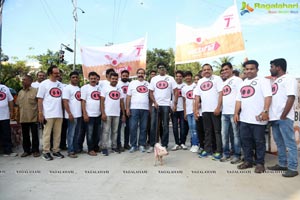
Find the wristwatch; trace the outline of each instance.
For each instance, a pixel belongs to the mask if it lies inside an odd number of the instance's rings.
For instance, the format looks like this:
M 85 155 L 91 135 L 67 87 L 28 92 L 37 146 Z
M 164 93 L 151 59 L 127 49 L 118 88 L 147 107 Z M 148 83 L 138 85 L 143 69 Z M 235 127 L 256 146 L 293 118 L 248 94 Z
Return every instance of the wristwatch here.
M 268 112 L 268 110 L 262 110 L 264 111 L 262 112 L 267 114 Z

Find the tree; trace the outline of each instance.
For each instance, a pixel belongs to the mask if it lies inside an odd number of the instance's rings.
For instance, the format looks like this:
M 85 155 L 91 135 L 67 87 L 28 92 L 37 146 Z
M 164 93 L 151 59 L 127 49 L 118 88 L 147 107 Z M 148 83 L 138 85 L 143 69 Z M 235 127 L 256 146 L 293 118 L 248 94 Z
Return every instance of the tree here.
M 149 75 L 149 72 L 153 69 L 157 70 L 156 67 L 156 65 L 160 62 L 162 62 L 166 64 L 167 65 L 168 73 L 169 75 L 174 76 L 175 65 L 174 56 L 174 52 L 172 48 L 166 49 L 168 50 L 154 48 L 152 51 L 148 50 L 147 51 L 147 62 L 146 66 L 147 71 L 147 75 Z
M 221 65 L 226 62 L 232 62 L 234 58 L 235 57 L 226 56 L 225 57 L 221 57 L 220 56 L 219 61 L 214 61 L 213 64 L 214 69 L 215 67 L 214 71 L 214 75 L 215 74 L 219 75 L 221 70 Z
M 193 76 L 197 74 L 198 74 L 201 69 L 201 64 L 198 62 L 192 62 L 194 63 L 180 64 L 176 65 L 176 68 L 177 70 L 190 71 L 193 73 Z

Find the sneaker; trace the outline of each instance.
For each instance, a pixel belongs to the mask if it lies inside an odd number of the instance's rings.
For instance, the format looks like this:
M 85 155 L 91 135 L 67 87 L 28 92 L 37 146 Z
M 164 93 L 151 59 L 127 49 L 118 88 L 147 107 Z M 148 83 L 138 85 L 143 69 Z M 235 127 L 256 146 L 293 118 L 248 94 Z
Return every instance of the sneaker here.
M 55 152 L 57 153 L 52 153 L 53 156 L 60 159 L 64 158 L 64 154 L 63 156 L 60 152 Z
M 197 153 L 199 148 L 197 145 L 193 145 L 190 150 L 192 153 Z
M 220 153 L 214 153 L 213 156 L 213 160 L 220 160 L 222 158 L 222 154 Z
M 153 147 L 149 147 L 147 151 L 147 153 L 152 153 L 154 149 Z
M 145 147 L 144 146 L 140 146 L 139 149 L 140 152 L 143 153 L 145 152 Z
M 109 155 L 108 150 L 109 149 L 102 149 L 102 155 L 107 156 Z
M 133 146 L 132 146 L 129 151 L 129 153 L 132 153 L 136 151 L 136 148 Z
M 78 158 L 78 156 L 74 153 L 68 153 L 68 157 L 73 158 Z
M 200 147 L 199 146 L 198 153 L 200 154 L 203 153 L 201 152 L 205 150 L 204 149 Z
M 211 156 L 211 153 L 205 152 L 207 151 L 202 151 L 199 155 L 200 158 L 208 158 L 206 157 Z
M 97 156 L 97 153 L 96 152 L 92 150 L 93 151 L 89 151 L 88 154 L 88 155 L 93 156 Z
M 177 151 L 177 150 L 181 149 L 181 146 L 180 146 L 176 144 L 171 150 L 173 151 Z
M 53 160 L 53 158 L 50 153 L 44 153 L 42 156 L 42 158 L 46 160 L 47 161 Z
M 26 157 L 32 155 L 29 153 L 25 152 L 20 156 L 22 157 Z
M 258 173 L 264 173 L 265 172 L 265 168 L 264 165 L 260 164 L 256 164 L 255 171 L 253 172 Z
M 231 157 L 229 156 L 225 156 L 221 158 L 220 161 L 221 162 L 227 162 L 231 160 Z
M 298 171 L 289 170 L 289 169 L 284 173 L 281 175 L 284 177 L 288 177 L 288 178 L 297 176 L 298 175 Z
M 283 167 L 278 165 L 277 163 L 276 165 L 267 167 L 268 170 L 282 171 L 286 171 L 289 169 L 287 167 Z
M 13 152 L 10 153 L 2 155 L 5 157 L 14 157 L 18 156 L 18 154 Z
M 234 157 L 230 163 L 233 164 L 237 164 L 243 161 L 238 157 Z
M 187 150 L 188 149 L 186 145 L 185 144 L 181 144 L 181 148 L 184 150 Z

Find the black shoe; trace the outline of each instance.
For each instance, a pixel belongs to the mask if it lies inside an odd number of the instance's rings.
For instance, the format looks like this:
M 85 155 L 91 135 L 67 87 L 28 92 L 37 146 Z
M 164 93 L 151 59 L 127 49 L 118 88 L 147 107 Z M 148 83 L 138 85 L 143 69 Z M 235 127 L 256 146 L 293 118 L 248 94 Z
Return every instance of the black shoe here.
M 112 148 L 113 151 L 120 154 L 121 152 L 122 151 L 118 148 Z
M 265 172 L 265 168 L 264 165 L 260 164 L 257 164 L 255 168 L 255 173 L 264 173 Z
M 124 145 L 124 149 L 129 150 L 130 150 L 131 146 L 127 144 L 128 145 Z
M 44 153 L 42 156 L 42 158 L 46 160 L 47 161 L 53 160 L 53 158 L 50 153 Z
M 254 166 L 252 164 L 246 161 L 236 167 L 239 169 L 244 169 L 251 168 Z
M 31 155 L 31 153 L 25 152 L 20 156 L 22 157 L 26 157 Z
M 64 158 L 64 154 L 63 156 L 60 152 L 55 152 L 57 153 L 52 153 L 53 156 L 60 159 Z
M 59 147 L 61 148 L 59 149 L 63 150 L 67 150 L 68 149 L 66 145 L 64 145 Z
M 268 170 L 284 171 L 288 170 L 288 168 L 286 167 L 279 166 L 277 163 L 276 165 L 267 167 Z
M 284 177 L 288 177 L 288 178 L 297 176 L 298 175 L 298 171 L 289 170 L 289 169 L 284 173 L 281 175 Z
M 109 155 L 108 150 L 109 149 L 102 149 L 102 155 L 107 156 Z

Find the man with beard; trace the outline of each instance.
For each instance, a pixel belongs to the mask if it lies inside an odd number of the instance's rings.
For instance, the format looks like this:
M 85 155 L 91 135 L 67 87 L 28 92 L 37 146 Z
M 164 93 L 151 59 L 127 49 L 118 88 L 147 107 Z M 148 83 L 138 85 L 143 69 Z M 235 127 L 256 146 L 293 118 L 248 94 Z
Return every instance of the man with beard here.
M 37 80 L 31 84 L 31 87 L 36 88 L 38 89 L 41 82 L 45 80 L 46 77 L 45 72 L 41 71 L 37 72 Z
M 50 153 L 50 144 L 51 132 L 53 129 L 53 147 L 52 151 L 53 151 L 52 155 L 57 158 L 65 158 L 60 152 L 59 148 L 61 135 L 61 129 L 63 117 L 62 100 L 62 92 L 63 86 L 58 80 L 60 74 L 59 70 L 57 66 L 52 66 L 47 69 L 47 74 L 49 78 L 41 83 L 38 90 L 37 96 L 38 100 L 39 122 L 42 123 L 46 122 L 43 132 L 43 159 L 48 161 L 53 160 L 53 158 Z
M 147 129 L 147 124 L 149 112 L 149 89 L 148 91 L 149 83 L 144 80 L 145 76 L 145 70 L 141 68 L 137 70 L 137 76 L 138 80 L 133 81 L 129 83 L 126 103 L 126 113 L 129 118 L 129 122 L 130 140 L 131 148 L 129 152 L 132 153 L 137 150 L 138 146 L 141 153 L 145 152 L 146 139 Z M 137 144 L 137 131 L 139 127 L 139 141 Z
M 112 150 L 116 152 L 120 153 L 120 151 L 117 147 L 117 136 L 120 114 L 122 110 L 123 115 L 121 117 L 123 123 L 126 119 L 124 105 L 124 96 L 121 88 L 117 86 L 118 80 L 118 73 L 110 73 L 110 85 L 102 89 L 101 94 L 101 111 L 102 115 L 101 118 L 103 122 L 102 146 L 102 153 L 105 157 L 109 155 L 108 150 L 109 137 L 111 140 Z
M 297 84 L 296 79 L 287 74 L 286 75 L 287 64 L 286 60 L 282 58 L 272 60 L 270 63 L 272 65 L 270 70 L 272 77 L 277 77 L 272 86 L 272 101 L 270 109 L 270 119 L 272 127 L 272 132 L 277 146 L 278 152 L 278 157 L 279 163 L 274 166 L 267 167 L 270 170 L 274 170 L 287 171 L 281 175 L 287 177 L 293 177 L 298 175 L 297 166 L 298 168 L 298 160 L 297 147 L 293 128 L 294 118 L 295 113 L 294 106 L 295 99 L 297 96 Z
M 124 114 L 126 117 L 126 121 L 123 123 L 121 118 L 120 119 L 118 127 L 118 133 L 117 142 L 119 150 L 124 151 L 125 149 L 128 150 L 130 149 L 129 140 L 130 135 L 129 128 L 129 119 L 126 115 L 126 113 L 121 113 L 120 112 L 120 116 L 122 116 Z M 126 110 L 126 99 L 129 82 L 129 71 L 127 70 L 123 70 L 121 73 L 121 80 L 119 80 L 117 86 L 121 88 L 123 92 L 124 96 L 124 105 Z M 124 145 L 122 148 L 122 141 L 121 141 L 124 136 Z M 122 136 L 121 132 L 124 132 L 124 135 Z M 120 111 L 122 112 L 122 110 Z

